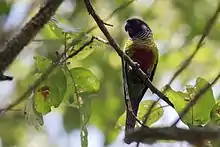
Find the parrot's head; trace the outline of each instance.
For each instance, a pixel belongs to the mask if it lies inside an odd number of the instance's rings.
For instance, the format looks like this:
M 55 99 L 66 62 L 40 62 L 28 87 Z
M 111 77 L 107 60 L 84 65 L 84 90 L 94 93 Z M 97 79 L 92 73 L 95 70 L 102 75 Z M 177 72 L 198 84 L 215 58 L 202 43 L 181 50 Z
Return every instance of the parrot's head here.
M 137 18 L 130 18 L 132 19 L 128 19 L 126 22 L 125 27 L 125 31 L 128 32 L 128 33 L 130 37 L 130 38 L 134 39 L 132 38 L 143 38 L 150 37 L 152 36 L 152 32 L 150 28 L 144 21 Z

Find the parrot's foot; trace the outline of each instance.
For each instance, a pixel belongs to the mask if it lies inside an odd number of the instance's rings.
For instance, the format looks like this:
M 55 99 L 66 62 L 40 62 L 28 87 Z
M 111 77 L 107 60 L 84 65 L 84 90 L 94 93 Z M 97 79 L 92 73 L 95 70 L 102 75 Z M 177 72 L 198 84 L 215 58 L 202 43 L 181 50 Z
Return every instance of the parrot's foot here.
M 140 64 L 138 62 L 134 62 L 134 66 L 133 70 L 138 70 L 136 69 L 140 68 Z
M 151 74 L 151 72 L 149 68 L 146 73 L 146 77 L 149 78 L 150 78 Z

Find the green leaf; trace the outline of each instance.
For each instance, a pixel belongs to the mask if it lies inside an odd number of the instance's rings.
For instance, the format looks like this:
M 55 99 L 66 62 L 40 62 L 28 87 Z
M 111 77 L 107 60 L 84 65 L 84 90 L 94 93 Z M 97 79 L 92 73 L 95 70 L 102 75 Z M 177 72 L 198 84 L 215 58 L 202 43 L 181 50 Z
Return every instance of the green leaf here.
M 155 107 L 153 108 L 149 117 L 146 123 L 147 126 L 149 126 L 161 118 L 159 117 L 162 117 L 163 113 L 163 109 L 160 105 L 160 104 L 157 103 Z M 142 101 L 139 107 L 138 119 L 143 120 L 144 120 L 144 116 L 154 102 L 155 101 L 149 100 L 146 100 Z
M 44 36 L 46 38 L 53 39 L 57 39 L 64 40 L 65 38 L 65 33 L 67 38 L 68 39 L 73 38 L 71 37 L 76 37 L 76 34 L 79 34 L 80 30 L 63 24 L 59 22 L 54 18 L 52 18 L 52 20 L 45 25 L 41 32 L 42 36 Z
M 93 53 L 95 49 L 98 50 L 96 49 L 101 49 L 106 48 L 106 44 L 103 43 L 94 39 L 92 43 L 93 44 L 91 44 L 87 46 L 75 56 L 71 59 L 76 60 L 80 60 L 84 59 Z M 89 39 L 87 35 L 86 37 L 85 35 L 84 40 L 81 44 L 80 42 L 77 46 L 74 46 L 74 50 L 70 53 L 77 51 L 76 50 L 79 48 L 83 46 L 85 42 L 90 40 L 91 38 L 90 36 Z
M 72 107 L 67 107 L 67 108 L 64 114 L 63 119 L 64 123 L 64 127 L 66 131 L 67 132 L 69 133 L 74 129 L 80 128 L 80 113 L 79 109 Z
M 189 124 L 198 125 L 202 125 L 207 123 L 210 119 L 210 112 L 212 109 L 215 103 L 215 100 L 213 94 L 212 89 L 210 88 L 202 95 L 196 103 L 190 110 L 183 118 L 183 122 L 184 121 Z M 190 101 L 203 87 L 209 83 L 205 80 L 199 77 L 198 79 L 197 77 L 196 84 L 194 85 L 187 85 L 186 90 L 186 92 L 182 92 L 178 91 L 178 92 L 175 91 L 169 87 L 165 94 L 172 102 L 175 106 L 175 108 L 179 114 L 183 109 Z
M 38 112 L 36 110 L 34 106 L 34 102 L 33 97 L 32 97 L 28 99 L 26 104 L 25 107 L 24 113 L 25 117 L 28 122 L 28 124 L 35 126 L 36 129 L 39 130 L 40 130 L 44 122 L 43 123 L 43 118 L 41 114 Z
M 41 35 L 46 38 L 49 39 L 59 39 L 63 40 L 64 39 L 64 35 L 61 29 L 58 27 L 57 26 L 54 22 L 55 21 L 51 21 L 47 23 L 41 31 Z
M 39 91 L 35 92 L 35 97 L 34 95 L 35 101 L 35 105 L 36 111 L 37 111 L 43 115 L 48 113 L 51 112 L 51 106 L 49 98 L 49 89 L 48 89 L 45 87 L 40 87 L 42 88 L 37 90 Z
M 67 88 L 66 78 L 63 71 L 59 68 L 57 68 L 46 80 L 37 90 L 38 91 L 34 94 L 36 95 L 35 102 L 36 109 L 38 112 L 46 114 L 47 113 L 51 111 L 50 107 L 52 106 L 57 107 L 59 106 L 63 99 Z
M 98 91 L 100 87 L 100 85 L 99 81 L 95 75 L 89 70 L 82 67 L 76 67 L 78 68 L 74 68 L 70 69 L 70 71 L 72 75 L 76 85 L 78 92 L 79 93 L 93 93 Z
M 187 105 L 189 100 L 190 100 L 190 98 L 188 94 L 180 91 L 174 91 L 170 86 L 166 85 L 167 86 L 162 89 L 167 89 L 165 93 L 164 93 L 174 105 L 175 109 L 177 112 L 181 112 L 186 105 Z M 184 119 L 190 120 L 191 116 L 190 118 L 190 115 L 186 114 L 184 117 Z
M 95 49 L 94 45 L 90 45 L 88 46 L 87 46 L 80 52 L 75 56 L 74 55 L 73 60 L 80 60 L 84 59 L 90 55 Z
M 160 119 L 160 118 L 163 114 L 163 110 L 161 106 L 157 103 L 155 107 L 153 108 L 151 113 L 146 123 L 147 126 L 149 126 L 155 122 Z M 145 100 L 141 102 L 139 106 L 139 109 L 137 118 L 140 120 L 144 120 L 144 116 L 148 111 L 150 107 L 154 101 L 150 100 Z M 126 118 L 126 111 L 120 118 L 118 122 L 118 125 L 121 126 L 125 126 Z M 136 123 L 137 126 L 140 126 L 140 124 Z
M 50 98 L 51 102 L 50 100 L 52 106 L 57 107 L 58 107 L 60 103 L 61 103 L 63 99 L 67 88 L 66 86 L 67 84 L 65 75 L 63 71 L 59 68 L 57 69 L 56 69 L 48 79 L 47 78 L 46 85 L 48 85 L 50 88 Z
M 9 13 L 11 6 L 12 5 L 8 2 L 4 1 L 0 1 L 0 15 L 7 15 Z
M 212 109 L 210 113 L 210 115 L 211 123 L 215 125 L 220 126 L 220 101 L 216 103 Z
M 197 118 L 195 119 L 196 123 L 198 121 L 199 124 L 203 124 L 208 122 L 210 118 L 210 113 L 212 109 L 215 104 L 215 101 L 212 89 L 210 87 L 200 98 L 194 106 L 193 108 L 194 114 Z M 197 78 L 196 83 L 196 85 L 194 87 L 193 92 L 187 92 L 191 95 L 195 95 L 208 84 L 210 84 L 206 80 L 201 78 Z
M 34 59 L 35 59 L 35 63 L 37 70 L 37 72 L 41 73 L 45 72 L 45 71 L 52 63 L 53 62 L 45 57 L 41 56 L 35 56 Z

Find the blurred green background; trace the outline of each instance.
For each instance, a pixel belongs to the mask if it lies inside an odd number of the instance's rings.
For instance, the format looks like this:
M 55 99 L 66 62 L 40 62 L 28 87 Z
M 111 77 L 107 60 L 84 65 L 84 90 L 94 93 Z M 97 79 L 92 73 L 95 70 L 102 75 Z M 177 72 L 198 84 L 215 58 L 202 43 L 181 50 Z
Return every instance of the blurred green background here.
M 139 17 L 145 20 L 150 26 L 153 31 L 155 40 L 160 52 L 160 58 L 154 82 L 158 88 L 162 88 L 170 79 L 182 61 L 193 52 L 207 22 L 214 12 L 217 6 L 218 0 L 137 0 L 133 1 L 125 0 L 91 0 L 97 12 L 103 19 L 107 17 L 117 8 L 121 5 L 130 4 L 116 13 L 106 22 L 113 25 L 113 27 L 107 27 L 122 49 L 128 36 L 126 34 L 123 27 L 126 20 L 130 17 Z M 97 78 L 100 82 L 100 88 L 98 92 L 93 95 L 86 96 L 87 97 L 90 118 L 89 123 L 100 129 L 104 135 L 105 141 L 105 145 L 114 141 L 120 128 L 115 127 L 119 118 L 125 111 L 121 78 L 121 66 L 120 59 L 113 49 L 106 45 L 94 42 L 85 57 L 71 58 L 69 68 L 76 67 L 84 67 L 90 70 Z M 41 55 L 51 58 L 55 58 L 55 52 L 63 48 L 63 43 L 56 40 L 60 38 L 53 34 L 50 29 L 45 27 L 23 51 L 6 72 L 11 75 L 16 79 L 12 82 L 0 82 L 1 89 L 0 98 L 1 107 L 3 107 L 22 94 L 32 84 L 35 65 L 35 61 L 32 56 Z M 24 112 L 24 102 L 12 110 L 10 110 L 0 117 L 0 138 L 2 146 L 6 147 L 15 146 L 27 147 L 44 146 L 60 146 L 50 142 L 47 132 L 43 131 L 38 132 L 34 127 L 28 124 L 29 120 L 25 119 Z M 220 63 L 220 19 L 218 19 L 210 34 L 205 41 L 205 43 L 195 57 L 192 62 L 174 82 L 171 87 L 176 90 L 183 90 L 185 85 L 194 82 L 197 77 L 202 77 L 208 81 L 212 80 L 219 71 Z M 36 13 L 43 1 L 44 0 L 0 0 L 0 47 L 15 33 Z M 54 18 L 68 30 L 72 31 L 72 37 L 76 36 L 92 27 L 95 23 L 91 16 L 89 16 L 82 0 L 66 0 L 57 11 Z M 64 123 L 66 128 L 74 129 L 78 127 L 76 118 L 77 114 L 70 113 L 73 109 L 61 104 L 59 108 L 51 110 L 55 113 L 58 113 L 64 116 Z M 219 82 L 213 87 L 215 99 L 220 98 L 220 84 Z M 98 28 L 87 35 L 90 36 L 97 36 L 106 39 Z M 52 125 L 54 120 L 46 122 Z

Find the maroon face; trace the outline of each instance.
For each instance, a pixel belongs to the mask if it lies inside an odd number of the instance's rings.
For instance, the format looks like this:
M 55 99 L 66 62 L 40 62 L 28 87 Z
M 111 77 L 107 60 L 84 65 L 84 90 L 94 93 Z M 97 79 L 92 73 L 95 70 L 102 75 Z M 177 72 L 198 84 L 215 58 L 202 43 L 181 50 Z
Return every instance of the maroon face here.
M 125 27 L 125 31 L 128 32 L 128 33 L 131 38 L 136 37 L 140 35 L 146 34 L 150 34 L 151 32 L 151 30 L 147 24 L 143 21 L 137 18 L 130 18 L 132 19 L 128 19 L 126 22 Z

